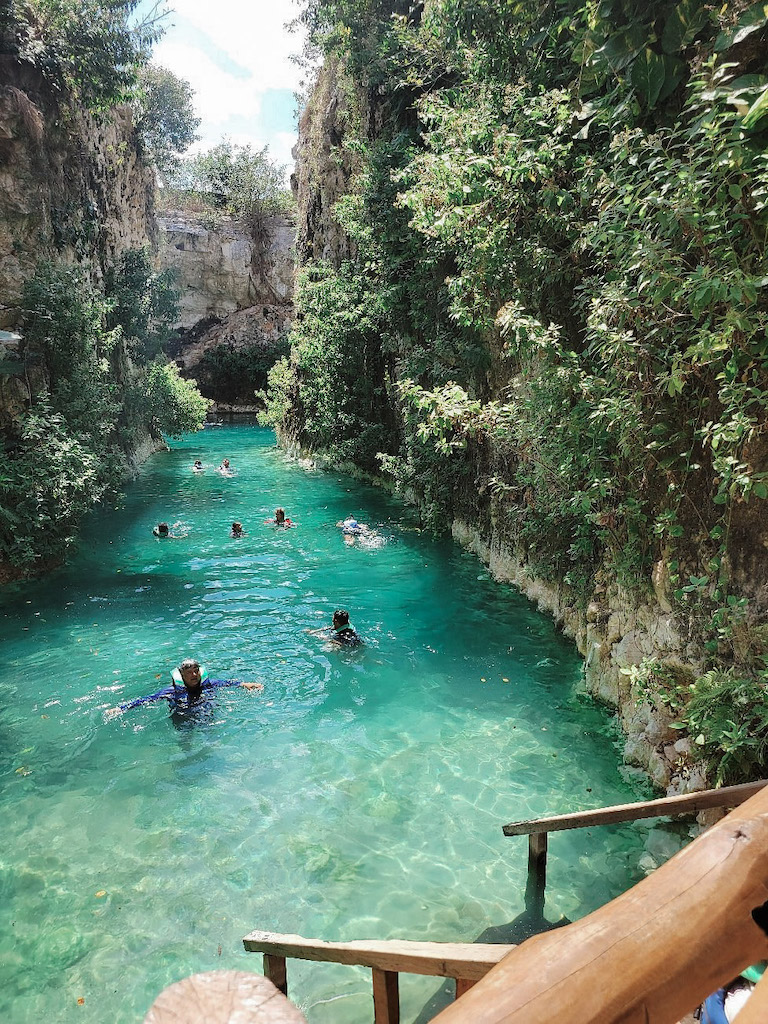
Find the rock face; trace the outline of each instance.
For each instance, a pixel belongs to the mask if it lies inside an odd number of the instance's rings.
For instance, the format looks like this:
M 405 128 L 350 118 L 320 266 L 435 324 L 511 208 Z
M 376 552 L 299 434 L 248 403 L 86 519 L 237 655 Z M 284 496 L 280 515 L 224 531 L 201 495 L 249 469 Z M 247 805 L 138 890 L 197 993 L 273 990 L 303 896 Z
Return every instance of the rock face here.
M 180 291 L 180 339 L 175 352 L 178 364 L 185 374 L 192 376 L 205 353 L 222 346 L 237 351 L 256 348 L 268 352 L 288 333 L 293 316 L 293 304 L 295 223 L 287 217 L 266 218 L 258 244 L 246 224 L 228 217 L 204 224 L 203 217 L 181 212 L 167 212 L 157 218 L 161 239 L 161 265 L 177 272 Z M 205 382 L 199 383 L 205 393 Z
M 118 109 L 107 115 L 95 115 L 65 104 L 56 96 L 35 69 L 8 55 L 0 55 L 0 200 L 0 328 L 12 329 L 19 324 L 22 288 L 41 258 L 54 258 L 71 262 L 92 261 L 97 277 L 125 249 L 138 248 L 154 241 L 153 174 L 142 160 L 129 109 Z
M 202 218 L 182 212 L 170 211 L 158 216 L 161 266 L 176 270 L 181 291 L 179 327 L 189 329 L 210 318 L 221 320 L 235 312 L 257 306 L 291 306 L 293 291 L 293 248 L 296 230 L 293 222 L 284 217 L 270 217 L 265 222 L 265 244 L 260 246 L 255 243 L 246 224 L 230 218 L 223 218 L 207 226 Z
M 333 215 L 333 207 L 337 200 L 348 192 L 349 182 L 357 166 L 353 154 L 344 147 L 344 142 L 359 117 L 359 109 L 365 105 L 363 97 L 358 96 L 354 105 L 350 103 L 351 82 L 347 80 L 341 85 L 343 73 L 336 60 L 329 60 L 320 71 L 317 82 L 299 124 L 299 137 L 293 153 L 297 166 L 292 182 L 300 213 L 296 244 L 297 262 L 302 264 L 312 260 L 327 260 L 337 266 L 354 252 L 354 244 Z

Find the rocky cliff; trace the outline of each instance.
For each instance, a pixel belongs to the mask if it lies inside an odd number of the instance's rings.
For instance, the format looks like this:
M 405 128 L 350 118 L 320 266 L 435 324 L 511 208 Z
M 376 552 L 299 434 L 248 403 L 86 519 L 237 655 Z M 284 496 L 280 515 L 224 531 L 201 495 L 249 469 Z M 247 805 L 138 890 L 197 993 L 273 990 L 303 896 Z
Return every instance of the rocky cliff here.
M 0 55 L 0 194 L 0 328 L 12 329 L 19 324 L 22 287 L 42 258 L 53 258 L 75 263 L 88 262 L 99 276 L 121 251 L 153 242 L 155 234 L 153 210 L 154 181 L 152 172 L 142 160 L 129 110 L 121 109 L 99 116 L 66 104 L 49 87 L 36 70 L 10 56 Z
M 180 340 L 175 352 L 179 366 L 192 377 L 204 356 L 224 346 L 232 354 L 260 348 L 267 354 L 287 334 L 293 315 L 293 295 L 295 223 L 287 217 L 275 216 L 266 218 L 257 239 L 249 226 L 232 218 L 211 218 L 182 211 L 168 211 L 158 216 L 161 265 L 175 271 L 180 292 Z M 251 404 L 240 402 L 235 403 L 242 408 Z M 218 401 L 220 409 L 229 404 Z

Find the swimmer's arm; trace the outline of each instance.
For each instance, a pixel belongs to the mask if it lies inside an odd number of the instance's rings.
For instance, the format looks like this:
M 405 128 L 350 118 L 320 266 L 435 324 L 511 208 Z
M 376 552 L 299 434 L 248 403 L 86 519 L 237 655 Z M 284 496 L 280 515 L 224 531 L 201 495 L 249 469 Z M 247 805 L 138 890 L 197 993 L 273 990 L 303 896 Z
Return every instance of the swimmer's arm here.
M 124 703 L 115 708 L 109 709 L 106 713 L 107 717 L 112 717 L 123 712 L 144 704 L 151 703 L 163 699 L 173 699 L 175 691 L 173 687 L 166 687 L 156 693 L 137 698 L 129 702 Z
M 225 686 L 238 686 L 245 689 L 258 691 L 263 690 L 263 684 L 255 682 L 244 681 L 235 679 L 229 680 L 224 679 L 220 680 L 207 680 L 203 687 L 204 689 Z

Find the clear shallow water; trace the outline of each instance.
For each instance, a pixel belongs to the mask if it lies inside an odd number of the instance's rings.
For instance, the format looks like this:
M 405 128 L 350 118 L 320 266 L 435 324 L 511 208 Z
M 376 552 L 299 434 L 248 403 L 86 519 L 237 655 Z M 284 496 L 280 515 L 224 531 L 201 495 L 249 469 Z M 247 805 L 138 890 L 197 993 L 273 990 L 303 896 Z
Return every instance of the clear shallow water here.
M 630 800 L 641 794 L 621 772 L 606 713 L 578 694 L 582 666 L 573 647 L 515 591 L 491 581 L 480 563 L 453 544 L 419 533 L 414 512 L 378 490 L 339 476 L 302 470 L 284 458 L 266 429 L 227 426 L 207 429 L 149 460 L 119 511 L 102 510 L 90 520 L 74 562 L 43 581 L 7 588 L 0 594 L 4 682 L 0 718 L 0 811 L 0 1020 L 139 1022 L 161 988 L 195 971 L 228 967 L 260 971 L 262 958 L 242 953 L 241 938 L 254 927 L 334 940 L 399 937 L 468 941 L 523 914 L 527 840 L 503 838 L 500 825 L 512 820 Z M 633 884 L 648 824 L 559 834 L 551 839 L 546 917 L 580 917 Z M 181 656 L 197 655 L 214 676 L 261 680 L 261 696 L 235 688 L 218 691 L 212 711 L 178 728 L 162 702 L 105 722 L 105 708 L 162 687 Z M 289 994 L 316 1024 L 351 1024 L 371 1017 L 370 973 L 364 970 L 289 962 Z M 347 607 L 366 644 L 362 650 L 330 650 L 304 630 L 328 624 L 335 606 Z M 404 1021 L 415 1019 L 438 983 L 405 975 L 400 981 Z M 377 528 L 378 547 L 346 546 L 334 524 L 350 513 Z M 184 523 L 184 540 L 156 540 L 150 530 L 159 520 Z M 262 524 L 279 503 L 300 525 L 284 532 Z M 238 474 L 227 480 L 213 470 L 228 455 Z M 229 538 L 233 519 L 242 520 L 247 537 Z M 197 456 L 208 466 L 201 476 L 189 471 Z

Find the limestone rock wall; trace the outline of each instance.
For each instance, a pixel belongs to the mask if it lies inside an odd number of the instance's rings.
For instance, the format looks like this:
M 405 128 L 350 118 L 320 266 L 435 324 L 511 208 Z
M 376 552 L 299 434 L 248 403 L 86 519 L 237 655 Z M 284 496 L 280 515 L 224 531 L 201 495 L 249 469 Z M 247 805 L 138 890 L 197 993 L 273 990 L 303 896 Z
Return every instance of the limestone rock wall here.
M 158 216 L 161 266 L 176 270 L 181 293 L 179 326 L 188 330 L 209 319 L 221 320 L 235 312 L 257 306 L 291 306 L 293 293 L 295 224 L 286 217 L 269 217 L 265 223 L 265 244 L 257 245 L 247 225 L 230 217 L 207 222 L 203 216 L 168 210 Z
M 8 55 L 0 55 L 0 328 L 12 329 L 19 324 L 22 287 L 41 258 L 54 258 L 71 262 L 92 261 L 98 276 L 121 251 L 154 242 L 153 174 L 143 161 L 129 109 L 119 109 L 107 115 L 94 115 L 70 106 L 53 93 L 35 69 Z
M 296 163 L 292 184 L 300 212 L 296 245 L 297 262 L 302 264 L 312 260 L 326 260 L 337 266 L 354 252 L 354 244 L 334 218 L 333 207 L 337 200 L 349 190 L 349 182 L 357 167 L 354 155 L 344 144 L 359 124 L 367 105 L 363 96 L 356 92 L 337 60 L 328 60 L 321 70 L 313 92 L 300 120 L 298 140 L 293 152 Z
M 196 368 L 206 353 L 223 345 L 235 351 L 257 347 L 267 352 L 289 331 L 293 315 L 295 222 L 287 217 L 267 217 L 257 243 L 248 225 L 230 218 L 206 219 L 202 216 L 179 211 L 170 211 L 158 216 L 161 266 L 175 270 L 180 291 L 180 335 L 174 351 L 178 364 L 186 375 L 194 377 Z M 253 386 L 244 384 L 242 396 L 226 410 L 253 411 Z M 222 412 L 221 397 L 213 390 L 208 393 L 202 379 L 199 383 L 206 396 L 216 398 Z

